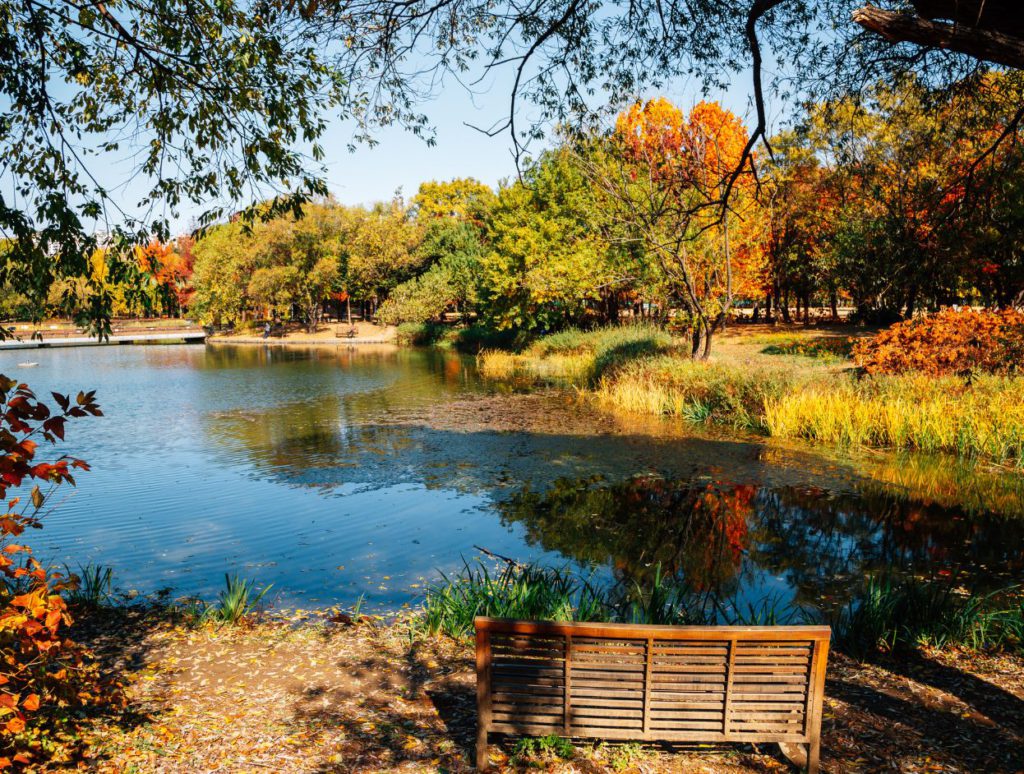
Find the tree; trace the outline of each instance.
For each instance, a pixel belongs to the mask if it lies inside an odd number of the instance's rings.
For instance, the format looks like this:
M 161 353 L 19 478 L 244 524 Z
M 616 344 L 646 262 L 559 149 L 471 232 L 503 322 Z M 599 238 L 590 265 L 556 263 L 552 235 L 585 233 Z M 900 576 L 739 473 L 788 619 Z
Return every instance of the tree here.
M 752 169 L 737 180 L 733 176 L 748 143 L 748 134 L 738 118 L 715 103 L 701 102 L 686 116 L 663 97 L 638 105 L 619 115 L 613 135 L 608 139 L 609 161 L 590 166 L 590 173 L 606 195 L 609 205 L 666 279 L 675 298 L 685 311 L 682 322 L 690 333 L 692 356 L 706 358 L 710 353 L 713 334 L 723 325 L 733 303 L 738 276 L 756 276 L 755 260 L 760 256 L 755 234 L 745 233 L 733 226 L 754 207 Z M 719 214 L 717 203 L 725 199 L 725 188 L 736 189 L 728 212 Z
M 0 232 L 11 239 L 9 259 L 0 266 L 0 283 L 28 296 L 39 309 L 53 283 L 91 276 L 90 258 L 99 247 L 106 251 L 108 284 L 142 284 L 133 247 L 169 238 L 169 219 L 181 204 L 218 202 L 199 219 L 205 225 L 250 202 L 253 192 L 276 193 L 269 215 L 326 192 L 320 163 L 324 113 L 342 105 L 341 79 L 325 60 L 310 24 L 286 4 L 241 0 L 148 0 L 80 5 L 66 0 L 49 3 L 30 1 L 3 4 L 0 55 L 0 154 L 4 159 L 4 193 L 0 198 Z M 113 296 L 86 279 L 92 293 L 80 320 L 101 334 L 108 333 Z M 133 208 L 116 181 L 99 174 L 114 167 L 122 161 L 126 177 L 149 184 Z
M 570 147 L 564 146 L 545 153 L 524 171 L 523 180 L 501 187 L 487 224 L 486 237 L 489 249 L 481 260 L 480 293 L 485 316 L 496 329 L 551 330 L 582 320 L 588 310 L 628 288 L 635 278 L 626 264 L 626 250 L 608 237 L 609 224 L 583 165 Z M 617 311 L 615 302 L 605 306 Z
M 416 251 L 423 237 L 423 226 L 411 219 L 403 201 L 397 198 L 391 202 L 379 204 L 372 209 L 352 208 L 349 212 L 350 221 L 344 248 L 345 256 L 343 278 L 344 289 L 351 297 L 368 299 L 371 313 L 395 286 L 415 276 L 423 267 L 423 256 Z
M 490 187 L 471 178 L 457 178 L 449 181 L 430 181 L 422 183 L 412 202 L 418 219 L 423 221 L 439 218 L 456 218 L 466 220 L 479 220 L 487 211 L 493 203 L 495 196 Z
M 396 324 L 404 322 L 427 322 L 437 320 L 449 309 L 459 312 L 468 312 L 476 305 L 478 298 L 477 284 L 481 271 L 481 261 L 486 249 L 482 240 L 481 227 L 476 223 L 456 217 L 442 217 L 429 222 L 417 251 L 426 270 L 421 274 L 396 286 L 379 309 L 380 320 L 386 324 Z
M 321 319 L 323 303 L 340 284 L 342 243 L 345 225 L 342 210 L 331 200 L 306 204 L 301 217 L 290 215 L 282 216 L 257 227 L 256 262 L 262 268 L 254 274 L 249 286 L 249 294 L 253 295 L 253 282 L 264 298 L 277 300 L 270 305 L 278 306 L 294 304 L 299 307 L 308 330 L 314 333 Z

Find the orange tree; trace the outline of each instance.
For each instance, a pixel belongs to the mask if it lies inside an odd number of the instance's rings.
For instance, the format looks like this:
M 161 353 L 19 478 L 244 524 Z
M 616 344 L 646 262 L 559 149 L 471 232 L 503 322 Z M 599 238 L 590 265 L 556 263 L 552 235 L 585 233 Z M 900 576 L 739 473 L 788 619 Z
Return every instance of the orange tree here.
M 85 462 L 65 455 L 47 463 L 36 459 L 40 441 L 52 444 L 64 439 L 64 428 L 68 419 L 102 415 L 92 393 L 79 393 L 75 400 L 53 392 L 59 410 L 53 412 L 25 385 L 0 374 L 0 498 L 5 502 L 0 522 L 0 730 L 0 770 L 19 764 L 31 764 L 53 755 L 58 740 L 86 705 L 110 702 L 118 693 L 102 685 L 95 666 L 88 662 L 88 653 L 64 636 L 71 619 L 61 592 L 75 587 L 78 579 L 44 567 L 20 539 L 26 529 L 40 528 L 47 501 L 58 486 L 75 484 L 73 470 L 89 470 Z M 27 488 L 27 496 L 12 495 Z
M 590 164 L 595 178 L 628 238 L 644 247 L 640 254 L 657 266 L 682 312 L 680 320 L 691 336 L 693 357 L 708 357 L 713 335 L 723 324 L 739 290 L 748 295 L 757 287 L 762 253 L 754 212 L 752 166 L 739 166 L 749 136 L 740 119 L 714 102 L 700 102 L 686 115 L 663 97 L 632 107 L 619 116 L 601 163 Z M 720 203 L 729 200 L 728 209 Z

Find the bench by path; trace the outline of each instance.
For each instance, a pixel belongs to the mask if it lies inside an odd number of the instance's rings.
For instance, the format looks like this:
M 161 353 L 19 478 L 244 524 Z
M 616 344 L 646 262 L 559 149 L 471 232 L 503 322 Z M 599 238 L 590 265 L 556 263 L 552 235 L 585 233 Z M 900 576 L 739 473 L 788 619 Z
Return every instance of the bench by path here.
M 676 626 L 518 621 L 480 617 L 476 619 L 476 657 L 478 717 L 477 768 L 488 768 L 488 733 L 642 741 L 778 743 L 784 755 L 811 774 L 818 774 L 820 763 L 820 732 L 830 628 L 826 626 Z

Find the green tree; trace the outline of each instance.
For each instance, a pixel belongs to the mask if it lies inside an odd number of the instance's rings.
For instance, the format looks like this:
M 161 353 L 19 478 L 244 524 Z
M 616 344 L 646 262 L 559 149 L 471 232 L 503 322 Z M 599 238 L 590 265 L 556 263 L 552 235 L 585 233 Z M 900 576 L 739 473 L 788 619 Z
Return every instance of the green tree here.
M 425 322 L 437 320 L 448 310 L 465 313 L 475 308 L 478 300 L 477 284 L 481 269 L 481 260 L 485 251 L 480 228 L 477 224 L 455 217 L 436 218 L 427 225 L 423 240 L 418 247 L 417 251 L 426 269 L 423 273 L 395 287 L 380 308 L 378 317 L 386 324 L 397 324 L 403 322 Z
M 417 193 L 412 202 L 418 218 L 424 221 L 437 218 L 479 219 L 489 210 L 494 201 L 495 195 L 490 187 L 472 178 L 458 178 L 448 181 L 429 181 L 421 184 Z
M 593 308 L 612 310 L 612 318 L 617 314 L 617 298 L 637 279 L 633 267 L 629 266 L 625 249 L 611 239 L 609 217 L 576 154 L 568 145 L 546 152 L 523 172 L 523 180 L 501 187 L 488 222 L 486 236 L 489 249 L 481 259 L 480 290 L 483 313 L 496 329 L 552 330 L 580 320 Z
M 208 224 L 250 202 L 253 190 L 289 191 L 276 199 L 268 212 L 287 209 L 325 191 L 318 140 L 325 128 L 324 114 L 342 104 L 342 81 L 324 58 L 313 27 L 288 4 L 226 0 L 149 0 L 79 5 L 68 0 L 32 2 L 5 3 L 0 11 L 0 103 L 0 154 L 4 159 L 4 193 L 0 198 L 0 231 L 12 240 L 9 258 L 0 265 L 0 283 L 29 298 L 40 314 L 50 286 L 62 280 L 90 277 L 89 259 L 100 246 L 107 252 L 106 286 L 89 281 L 90 295 L 80 317 L 97 331 L 107 333 L 114 296 L 110 287 L 143 282 L 132 247 L 169 238 L 169 220 L 184 203 L 209 207 L 199 221 Z M 142 190 L 137 202 L 126 201 L 120 180 L 108 178 L 117 161 Z
M 345 291 L 354 298 L 367 300 L 371 314 L 394 287 L 418 274 L 423 269 L 424 258 L 417 250 L 423 236 L 423 227 L 411 218 L 400 198 L 390 202 L 379 204 L 371 209 L 353 208 L 349 210 L 344 249 L 343 283 Z

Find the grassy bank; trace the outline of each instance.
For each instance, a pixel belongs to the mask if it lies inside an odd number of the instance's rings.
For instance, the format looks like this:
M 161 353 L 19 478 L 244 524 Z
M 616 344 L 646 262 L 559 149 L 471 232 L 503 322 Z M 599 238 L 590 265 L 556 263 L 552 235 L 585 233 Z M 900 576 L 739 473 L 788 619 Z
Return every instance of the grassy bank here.
M 692 361 L 677 352 L 669 335 L 656 329 L 623 327 L 584 333 L 573 331 L 540 339 L 524 352 L 484 351 L 479 358 L 481 372 L 489 378 L 561 381 L 586 390 L 600 406 L 629 412 L 682 417 L 690 421 L 726 424 L 776 437 L 802 439 L 843 447 L 858 446 L 950 453 L 1024 468 L 1024 378 L 981 375 L 973 378 L 913 376 L 861 376 L 851 369 L 836 368 L 834 358 L 820 358 L 821 351 L 840 352 L 839 345 L 770 345 L 760 352 L 790 356 L 774 364 L 771 357 L 741 358 L 727 352 L 708 362 Z
M 592 386 L 604 377 L 633 361 L 675 351 L 676 343 L 668 332 L 658 327 L 645 325 L 618 326 L 587 331 L 572 329 L 540 338 L 520 353 L 491 349 L 482 351 L 478 359 L 480 370 L 486 378 L 504 379 L 559 380 L 582 386 Z
M 661 574 L 659 566 L 649 586 L 641 588 L 637 583 L 598 585 L 570 570 L 530 565 L 509 565 L 497 573 L 482 564 L 468 565 L 462 573 L 428 589 L 416 626 L 429 634 L 444 634 L 458 639 L 472 636 L 474 618 L 479 615 L 514 619 L 682 625 L 742 625 L 831 624 L 837 647 L 860 658 L 881 652 L 905 651 L 920 647 L 1005 651 L 1024 656 L 1024 597 L 1016 586 L 985 594 L 970 594 L 952 580 L 885 577 L 869 578 L 864 587 L 849 605 L 832 614 L 799 607 L 770 595 L 752 604 L 693 590 L 684 583 Z

